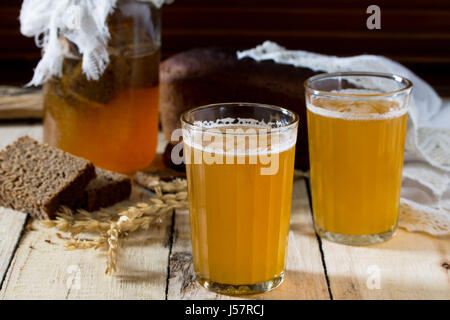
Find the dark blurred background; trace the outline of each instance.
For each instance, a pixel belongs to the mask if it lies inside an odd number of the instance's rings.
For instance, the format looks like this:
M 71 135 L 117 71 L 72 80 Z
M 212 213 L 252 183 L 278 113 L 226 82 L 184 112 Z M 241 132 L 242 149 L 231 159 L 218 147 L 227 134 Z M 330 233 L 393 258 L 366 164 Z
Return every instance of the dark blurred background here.
M 163 13 L 163 58 L 184 50 L 196 47 L 213 46 L 221 46 L 239 49 L 246 49 L 256 46 L 266 40 L 272 40 L 290 49 L 302 49 L 320 53 L 344 56 L 367 53 L 385 55 L 406 65 L 431 84 L 441 95 L 450 96 L 450 0 L 400 0 L 378 1 L 344 0 L 311 0 L 307 1 L 279 0 L 176 0 L 172 5 L 164 6 Z M 0 0 L 0 84 L 22 85 L 31 79 L 32 71 L 41 55 L 33 40 L 20 35 L 18 18 L 22 0 Z M 366 9 L 371 3 L 381 6 L 381 30 L 367 30 L 366 25 Z

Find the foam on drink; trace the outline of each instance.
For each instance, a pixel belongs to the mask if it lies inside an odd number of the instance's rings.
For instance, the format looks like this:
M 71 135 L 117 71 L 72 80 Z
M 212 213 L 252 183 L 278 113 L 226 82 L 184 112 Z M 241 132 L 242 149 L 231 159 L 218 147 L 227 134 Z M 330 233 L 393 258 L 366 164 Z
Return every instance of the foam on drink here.
M 349 120 L 377 120 L 393 118 L 401 116 L 407 113 L 407 108 L 396 101 L 381 99 L 372 99 L 374 100 L 351 98 L 346 99 L 318 98 L 313 99 L 307 105 L 308 110 L 317 114 L 327 117 L 337 118 Z
M 184 130 L 183 135 L 183 142 L 191 147 L 205 152 L 233 156 L 264 155 L 283 152 L 293 147 L 296 142 L 296 131 L 289 127 L 279 128 L 285 123 L 257 121 L 259 120 L 244 118 L 225 118 L 214 121 L 198 121 L 193 123 L 200 128 L 197 130 Z

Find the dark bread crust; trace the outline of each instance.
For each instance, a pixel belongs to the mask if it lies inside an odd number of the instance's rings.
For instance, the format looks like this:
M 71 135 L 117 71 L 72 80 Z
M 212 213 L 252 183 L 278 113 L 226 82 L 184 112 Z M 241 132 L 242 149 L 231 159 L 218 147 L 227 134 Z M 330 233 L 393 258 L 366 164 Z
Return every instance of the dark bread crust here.
M 125 175 L 120 174 L 97 168 L 96 169 L 97 178 L 91 181 L 86 187 L 82 196 L 74 207 L 82 208 L 88 211 L 93 211 L 110 206 L 118 202 L 128 199 L 131 193 L 131 179 Z
M 166 138 L 170 141 L 173 130 L 180 127 L 180 117 L 181 113 L 191 108 L 211 103 L 232 102 L 250 102 L 277 105 L 287 108 L 296 112 L 300 118 L 296 152 L 296 166 L 305 169 L 309 167 L 306 115 L 303 81 L 316 73 L 309 69 L 279 64 L 272 61 L 264 61 L 258 62 L 249 58 L 238 60 L 234 50 L 215 48 L 205 48 L 203 49 L 195 49 L 178 54 L 164 61 L 160 68 L 160 109 L 162 128 Z M 173 145 L 179 141 L 172 141 Z
M 72 209 L 77 201 L 78 195 L 83 193 L 85 188 L 91 180 L 95 179 L 96 175 L 95 172 L 95 168 L 92 163 L 88 163 L 83 171 L 81 171 L 77 177 L 50 200 L 45 206 L 45 211 L 48 215 L 40 218 L 49 219 L 54 218 L 54 214 L 60 205 L 66 206 Z
M 34 218 L 45 219 L 51 219 L 60 205 L 71 207 L 82 194 L 85 187 L 95 176 L 95 170 L 92 163 L 84 159 L 76 157 L 58 149 L 37 141 L 27 136 L 24 136 L 0 152 L 0 205 L 31 214 Z

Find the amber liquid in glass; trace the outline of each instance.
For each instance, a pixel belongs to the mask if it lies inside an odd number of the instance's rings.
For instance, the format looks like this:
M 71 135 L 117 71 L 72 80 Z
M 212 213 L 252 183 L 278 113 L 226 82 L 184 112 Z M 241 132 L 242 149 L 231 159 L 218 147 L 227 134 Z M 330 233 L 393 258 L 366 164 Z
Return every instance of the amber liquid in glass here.
M 250 285 L 264 282 L 282 276 L 285 266 L 291 206 L 295 145 L 272 155 L 279 157 L 278 171 L 272 175 L 261 175 L 261 168 L 268 166 L 258 161 L 250 165 L 249 155 L 227 155 L 233 158 L 233 164 L 193 164 L 195 151 L 212 158 L 212 154 L 185 143 L 185 154 L 189 159 L 187 168 L 192 245 L 195 270 L 199 277 L 219 284 L 238 285 Z
M 407 119 L 406 109 L 400 110 L 395 102 L 380 100 L 351 101 L 320 98 L 313 101 L 307 111 L 309 143 L 312 197 L 315 226 L 321 232 L 328 232 L 344 235 L 374 235 L 395 230 L 398 219 L 400 191 Z

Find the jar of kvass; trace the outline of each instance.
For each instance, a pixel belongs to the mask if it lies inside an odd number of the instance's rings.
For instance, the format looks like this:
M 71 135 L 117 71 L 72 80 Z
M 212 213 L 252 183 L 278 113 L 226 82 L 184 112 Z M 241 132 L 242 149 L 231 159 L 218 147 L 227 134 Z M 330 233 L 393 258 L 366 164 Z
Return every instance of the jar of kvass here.
M 59 39 L 63 52 L 61 76 L 53 76 L 44 83 L 44 141 L 65 151 L 90 160 L 98 167 L 122 173 L 132 173 L 149 165 L 156 156 L 158 128 L 159 84 L 159 70 L 161 39 L 161 10 L 150 1 L 134 0 L 118 0 L 106 19 L 106 26 L 109 32 L 109 39 L 106 47 L 109 57 L 109 62 L 97 80 L 88 78 L 82 68 L 84 58 L 77 45 L 63 35 Z

